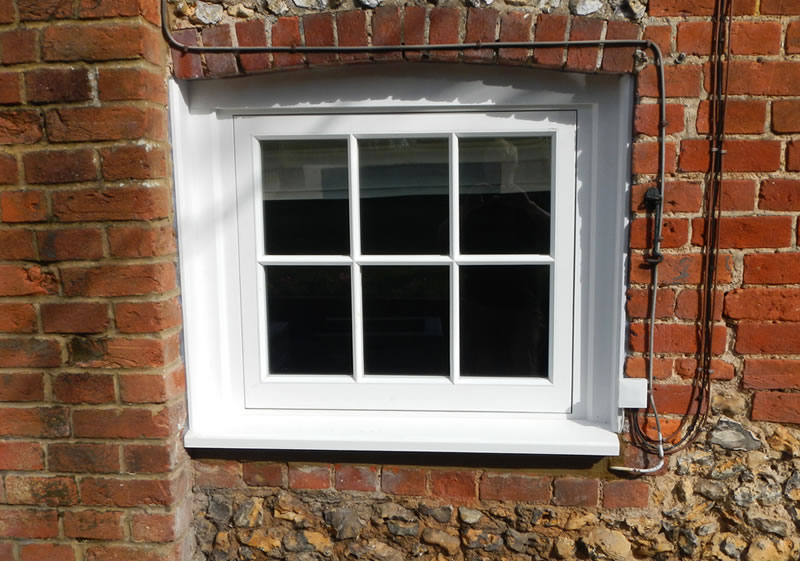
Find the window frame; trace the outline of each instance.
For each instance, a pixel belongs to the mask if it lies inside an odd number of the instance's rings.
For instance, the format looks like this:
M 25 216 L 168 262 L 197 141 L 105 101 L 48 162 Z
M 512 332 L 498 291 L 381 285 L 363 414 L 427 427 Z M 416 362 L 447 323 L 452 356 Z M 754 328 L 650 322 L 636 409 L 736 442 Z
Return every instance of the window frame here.
M 644 404 L 645 389 L 641 381 L 622 378 L 625 336 L 624 303 L 633 80 L 628 76 L 585 75 L 516 68 L 481 68 L 479 80 L 473 67 L 431 64 L 422 65 L 388 64 L 365 71 L 359 68 L 315 70 L 226 81 L 170 82 L 170 92 L 189 408 L 189 429 L 184 440 L 188 447 L 209 447 L 480 452 L 617 455 L 622 407 Z M 248 310 L 250 287 L 241 283 L 239 210 L 230 193 L 237 174 L 233 116 L 395 113 L 529 111 L 573 111 L 577 117 L 577 168 L 574 320 L 579 327 L 572 352 L 576 369 L 570 412 L 354 410 L 301 408 L 287 409 L 255 409 L 246 407 L 243 310 Z M 325 80 L 326 88 L 319 88 L 317 80 Z

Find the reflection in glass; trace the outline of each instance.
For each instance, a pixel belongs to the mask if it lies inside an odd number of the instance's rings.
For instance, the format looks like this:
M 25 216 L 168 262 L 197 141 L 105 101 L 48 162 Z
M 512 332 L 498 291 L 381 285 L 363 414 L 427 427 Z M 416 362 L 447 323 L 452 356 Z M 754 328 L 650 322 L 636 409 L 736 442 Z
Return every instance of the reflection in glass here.
M 338 266 L 266 266 L 269 364 L 270 374 L 353 374 L 353 364 L 350 267 Z
M 362 139 L 358 141 L 359 159 L 362 250 L 363 254 L 447 254 L 449 249 L 449 189 L 448 138 L 430 138 L 416 139 L 394 138 L 390 139 Z
M 547 377 L 549 353 L 549 304 L 550 282 L 549 267 L 545 265 L 505 266 L 461 266 L 460 274 L 461 376 L 510 376 Z
M 421 375 L 430 374 L 449 375 L 449 268 L 440 266 L 364 266 L 362 272 L 364 331 L 365 374 L 406 374 Z
M 551 137 L 535 137 L 473 138 L 459 138 L 459 195 L 461 235 L 461 252 L 465 254 L 550 254 L 551 176 Z
M 264 202 L 265 253 L 276 255 L 299 254 L 349 255 L 348 152 L 346 139 L 304 139 L 300 140 L 261 140 L 262 172 L 262 190 Z

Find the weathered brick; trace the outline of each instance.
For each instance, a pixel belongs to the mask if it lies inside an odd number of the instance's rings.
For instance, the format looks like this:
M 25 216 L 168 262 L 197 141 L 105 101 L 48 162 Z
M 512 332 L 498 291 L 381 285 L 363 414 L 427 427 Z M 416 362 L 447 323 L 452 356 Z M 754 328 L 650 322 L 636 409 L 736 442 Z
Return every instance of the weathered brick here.
M 634 133 L 650 136 L 655 136 L 659 135 L 660 107 L 658 104 L 640 104 L 635 107 L 634 122 Z M 666 134 L 675 134 L 683 131 L 685 127 L 684 122 L 684 105 L 680 104 L 667 104 L 665 108 L 667 125 L 665 130 Z
M 537 19 L 534 32 L 534 41 L 566 41 L 568 20 L 567 16 L 549 14 L 540 14 Z M 538 48 L 533 50 L 533 59 L 536 64 L 553 67 L 559 67 L 562 65 L 565 48 L 561 47 L 554 48 Z
M 782 134 L 787 133 L 795 133 L 800 132 L 800 100 L 777 100 L 772 103 L 772 131 Z
M 90 473 L 115 473 L 120 471 L 119 454 L 119 446 L 114 444 L 88 443 L 52 443 L 47 446 L 48 469 L 53 472 Z
M 432 470 L 430 473 L 430 487 L 432 495 L 443 498 L 471 501 L 477 499 L 476 472 L 469 470 Z
M 145 546 L 139 547 L 132 545 L 101 545 L 88 547 L 86 551 L 85 561 L 177 561 L 181 558 L 179 549 L 175 546 L 158 548 L 154 549 L 151 545 L 147 544 Z
M 366 19 L 366 11 L 359 9 L 335 13 L 335 18 L 336 28 L 339 46 L 363 46 L 367 45 Z M 366 53 L 339 53 L 340 60 L 344 62 L 367 59 L 369 55 Z M 408 11 L 405 19 L 408 24 Z
M 71 545 L 64 545 L 49 543 L 31 543 L 20 546 L 20 561 L 74 561 L 75 557 L 75 551 Z
M 658 410 L 660 414 L 674 414 L 678 415 L 691 414 L 695 414 L 706 409 L 706 405 L 698 402 L 696 393 L 691 385 L 685 385 L 660 383 L 653 386 L 653 396 Z
M 460 21 L 462 17 L 460 8 L 447 6 L 439 6 L 432 8 L 429 17 L 429 44 L 449 44 L 458 43 L 460 38 Z M 458 50 L 440 50 L 431 52 L 431 58 L 439 60 L 452 60 L 458 57 Z
M 290 17 L 281 17 L 272 25 L 271 32 L 272 46 L 295 47 L 301 45 L 301 40 L 299 24 L 299 18 L 292 16 Z M 273 62 L 276 67 L 298 66 L 303 64 L 303 60 L 302 56 L 296 53 L 286 53 L 276 52 L 273 56 Z
M 748 389 L 771 390 L 795 390 L 800 389 L 800 361 L 789 359 L 749 359 L 745 361 L 742 382 L 744 388 Z
M 791 284 L 800 283 L 800 253 L 758 253 L 744 256 L 744 282 L 756 284 Z
M 632 171 L 636 174 L 654 174 L 658 172 L 658 158 L 659 144 L 655 141 L 650 142 L 637 142 L 633 145 L 632 164 Z M 676 169 L 676 157 L 677 147 L 675 143 L 667 141 L 665 144 L 665 173 L 674 173 Z
M 43 271 L 40 267 L 21 267 L 10 265 L 0 265 L 0 296 L 19 296 L 51 294 L 57 292 L 57 288 L 55 279 L 52 273 Z
M 26 505 L 69 506 L 77 504 L 78 500 L 77 484 L 73 478 L 58 476 L 51 477 L 7 475 L 5 480 L 7 500 L 9 504 Z
M 165 473 L 170 471 L 174 465 L 172 449 L 171 445 L 158 444 L 128 444 L 123 447 L 123 455 L 126 473 Z
M 720 203 L 721 210 L 753 210 L 755 206 L 756 194 L 756 190 L 757 186 L 755 181 L 747 179 L 743 180 L 733 179 L 724 179 L 721 184 Z
M 751 415 L 751 419 L 755 421 L 763 421 L 785 423 L 800 423 L 800 393 L 756 392 L 754 396 Z
M 294 489 L 328 489 L 331 485 L 331 465 L 317 465 L 289 464 L 288 473 L 289 488 Z
M 501 15 L 500 33 L 499 40 L 502 42 L 526 42 L 531 40 L 531 34 L 534 20 L 531 14 L 527 12 L 506 12 Z M 498 51 L 498 56 L 501 61 L 521 62 L 527 60 L 529 49 L 521 48 L 505 48 Z
M 381 483 L 381 488 L 384 492 L 396 495 L 404 495 L 421 496 L 426 494 L 426 483 L 427 471 L 421 468 L 405 467 L 385 466 L 382 468 Z
M 787 171 L 800 171 L 800 141 L 793 141 L 788 143 L 787 142 L 786 157 L 786 167 Z
M 481 500 L 503 500 L 533 503 L 549 503 L 551 496 L 551 477 L 486 472 L 481 476 L 479 489 Z
M 715 0 L 654 0 L 649 6 L 649 16 L 711 16 L 714 12 Z M 735 15 L 753 15 L 755 12 L 755 0 L 733 0 L 732 13 Z
M 160 25 L 160 11 L 157 3 L 150 0 L 111 0 L 100 2 L 96 0 L 80 0 L 78 7 L 78 14 L 80 18 L 101 18 L 124 17 L 134 17 L 140 15 L 155 25 Z
M 156 409 L 148 409 L 137 407 L 121 407 L 117 408 L 98 408 L 75 410 L 73 414 L 74 436 L 81 438 L 165 438 L 172 434 L 176 427 L 176 417 L 179 411 L 169 407 L 163 407 Z
M 40 222 L 46 220 L 48 216 L 48 208 L 46 196 L 42 191 L 26 190 L 28 191 L 9 191 L 0 193 L 0 214 L 3 222 L 9 223 L 32 222 Z
M 182 367 L 163 374 L 127 374 L 120 377 L 120 390 L 121 400 L 126 403 L 163 403 L 170 399 L 179 395 L 185 390 L 184 373 Z
M 49 510 L 21 508 L 9 508 L 3 510 L 3 515 L 0 519 L 0 537 L 6 538 L 29 539 L 42 539 L 55 538 L 58 534 L 58 514 L 56 510 Z
M 17 105 L 22 103 L 21 86 L 21 73 L 15 72 L 0 72 L 0 105 Z
M 109 140 L 133 140 L 143 138 L 163 139 L 164 117 L 163 112 L 130 106 L 102 106 L 100 107 L 72 107 L 47 110 L 45 117 L 49 139 L 54 142 L 79 142 Z
M 662 206 L 665 213 L 676 212 L 698 212 L 701 207 L 703 198 L 700 184 L 695 182 L 685 181 L 669 181 L 664 184 L 664 189 Z M 634 185 L 631 200 L 633 210 L 642 212 L 646 210 L 644 203 L 644 198 L 647 190 L 655 185 L 653 182 L 644 184 Z
M 164 514 L 156 513 L 137 513 L 131 516 L 131 536 L 133 541 L 162 543 L 174 541 L 180 537 L 188 527 L 191 519 L 191 510 L 185 506 L 171 513 Z M 184 501 L 184 505 L 188 505 L 189 501 Z
M 668 25 L 655 24 L 653 25 L 647 25 L 644 30 L 642 37 L 643 40 L 649 40 L 657 44 L 662 53 L 666 55 L 673 51 L 672 28 Z
M 770 179 L 762 181 L 759 195 L 759 208 L 764 210 L 793 211 L 800 210 L 800 180 L 782 179 Z
M 125 534 L 122 524 L 122 512 L 108 511 L 80 510 L 82 511 L 66 511 L 63 515 L 64 537 L 74 538 L 102 540 L 122 540 Z
M 800 15 L 800 6 L 793 0 L 762 0 L 760 6 L 760 13 L 766 15 Z
M 61 366 L 61 347 L 57 341 L 41 339 L 26 338 L 24 339 L 0 339 L 0 367 L 7 368 L 49 368 Z
M 480 42 L 486 44 L 494 42 L 498 15 L 496 10 L 488 8 L 468 8 L 467 15 L 465 43 Z M 494 55 L 494 51 L 489 49 L 468 49 L 463 51 L 465 59 L 472 60 L 491 60 Z
M 98 74 L 97 83 L 99 99 L 105 101 L 146 100 L 162 103 L 167 103 L 167 90 L 163 75 L 140 68 L 100 68 Z
M 109 324 L 108 312 L 106 304 L 96 303 L 45 303 L 41 305 L 42 325 L 45 333 L 97 333 L 105 331 Z
M 156 292 L 166 292 L 176 287 L 175 268 L 172 263 L 160 263 L 158 264 L 126 265 L 111 265 L 92 267 L 62 267 L 61 274 L 64 293 L 67 296 L 118 296 L 141 295 Z
M 235 27 L 235 31 L 238 45 L 248 47 L 263 46 L 267 45 L 266 29 L 263 21 L 259 20 L 246 21 L 236 22 Z M 270 58 L 268 53 L 258 53 L 246 54 L 242 53 L 239 56 L 242 69 L 248 73 L 256 72 L 266 70 L 270 67 Z
M 143 338 L 129 339 L 125 338 L 93 339 L 75 337 L 69 342 L 70 358 L 70 364 L 78 367 L 101 368 L 145 368 L 166 366 L 179 357 L 179 338 L 177 334 L 162 338 Z
M 647 508 L 649 501 L 649 487 L 647 483 L 643 481 L 629 481 L 622 480 L 618 481 L 609 481 L 604 483 L 603 490 L 603 506 L 606 508 Z
M 732 380 L 735 374 L 735 370 L 734 365 L 718 359 L 713 359 L 710 364 L 711 374 L 710 378 L 713 380 Z M 697 377 L 698 373 L 698 364 L 696 359 L 683 358 L 675 360 L 675 374 L 685 379 L 693 379 Z
M 553 489 L 553 503 L 562 506 L 596 506 L 599 498 L 599 481 L 591 479 L 575 478 L 559 478 L 554 480 Z
M 372 29 L 372 44 L 376 46 L 389 45 L 396 45 L 402 43 L 401 9 L 396 6 L 378 6 L 373 12 L 371 23 Z M 401 53 L 396 52 L 376 53 L 372 56 L 377 60 L 401 59 Z
M 243 478 L 246 484 L 252 486 L 283 487 L 287 487 L 287 478 L 285 464 L 274 462 L 248 462 L 242 464 Z
M 175 77 L 179 79 L 188 79 L 203 77 L 202 60 L 200 55 L 187 52 L 185 53 L 179 50 L 171 49 L 171 56 L 173 63 Z M 177 30 L 172 32 L 173 37 L 181 44 L 189 46 L 197 46 L 199 42 L 199 34 L 195 28 Z
M 786 34 L 785 44 L 786 54 L 796 54 L 800 53 L 800 21 L 789 22 Z M 1 37 L 0 41 L 2 41 Z
M 149 220 L 168 216 L 171 203 L 166 189 L 158 187 L 120 187 L 101 190 L 91 189 L 57 192 L 53 194 L 53 214 L 62 221 L 70 222 L 74 221 L 127 220 Z
M 98 177 L 94 151 L 90 149 L 79 149 L 77 150 L 49 150 L 29 152 L 23 156 L 23 161 L 26 181 L 31 184 L 48 184 L 81 182 L 94 180 Z
M 155 64 L 162 63 L 163 40 L 155 28 L 141 24 L 118 24 L 91 24 L 50 26 L 45 28 L 42 37 L 42 56 L 44 60 L 52 62 L 61 61 L 99 61 L 143 58 Z
M 303 25 L 305 41 L 306 46 L 334 46 L 334 22 L 332 13 L 317 13 L 315 14 L 308 14 L 303 17 Z M 336 58 L 336 53 L 308 53 L 307 58 L 309 64 L 325 64 L 335 62 Z
M 4 373 L 0 375 L 0 401 L 6 402 L 23 401 L 40 401 L 44 399 L 44 380 L 42 374 L 34 373 Z
M 44 469 L 43 453 L 42 444 L 35 442 L 11 441 L 4 441 L 0 443 L 0 470 L 21 471 L 36 471 Z
M 362 491 L 376 491 L 378 486 L 378 470 L 376 466 L 367 466 L 344 464 L 336 464 L 334 482 L 335 488 L 339 490 Z
M 241 465 L 239 462 L 230 460 L 210 460 L 201 460 L 194 463 L 194 467 L 195 485 L 202 488 L 228 488 L 242 486 L 242 480 Z
M 600 47 L 568 47 L 566 66 L 568 70 L 589 71 L 593 71 L 597 66 Z M 598 40 L 601 38 L 605 24 L 603 20 L 595 18 L 577 17 L 572 19 L 570 34 L 570 40 L 574 41 L 587 40 Z
M 712 44 L 712 22 L 708 21 L 691 21 L 689 22 L 680 22 L 677 27 L 677 36 L 676 40 L 677 50 L 692 55 L 710 55 Z
M 144 226 L 120 226 L 107 229 L 111 255 L 115 257 L 150 257 L 170 254 L 176 251 L 175 231 L 169 226 L 152 227 Z
M 687 64 L 676 66 L 668 66 L 664 68 L 665 76 L 665 91 L 667 97 L 698 97 L 701 90 L 701 84 L 702 66 Z M 658 86 L 656 68 L 650 64 L 637 74 L 637 94 L 643 97 L 658 97 Z
M 779 141 L 769 140 L 726 140 L 724 147 L 727 152 L 723 158 L 723 170 L 733 172 L 762 172 L 777 171 L 780 167 L 780 159 L 781 145 Z M 708 171 L 710 164 L 710 143 L 706 140 L 682 140 L 679 168 L 683 171 L 696 171 L 703 172 Z
M 791 216 L 725 216 L 719 220 L 719 248 L 774 248 L 791 246 L 793 237 L 793 221 Z M 703 219 L 693 219 L 692 244 L 699 245 L 703 244 Z
M 603 50 L 602 70 L 609 72 L 631 72 L 633 69 L 635 48 L 631 47 L 612 47 L 606 46 Z M 637 39 L 639 35 L 640 26 L 632 22 L 616 20 L 611 20 L 607 22 L 607 26 L 605 38 L 611 40 L 630 40 Z
M 676 300 L 675 317 L 682 319 L 698 319 L 701 315 L 701 300 L 698 290 L 692 289 L 684 289 L 679 294 Z M 714 303 L 714 308 L 712 311 L 712 316 L 715 321 L 722 320 L 723 296 L 721 292 L 717 292 Z
M 729 69 L 728 94 L 733 95 L 766 95 L 775 96 L 800 95 L 800 61 L 785 60 L 765 61 L 736 60 L 730 63 Z
M 630 288 L 627 293 L 627 301 L 626 310 L 629 317 L 634 318 L 642 318 L 649 316 L 650 289 L 640 289 Z M 656 304 L 656 318 L 666 318 L 673 317 L 675 312 L 675 293 L 673 289 L 663 288 L 657 291 Z
M 25 72 L 25 78 L 26 92 L 28 101 L 34 103 L 51 103 L 85 101 L 91 99 L 91 89 L 89 81 L 88 71 L 84 69 L 41 69 Z
M 12 155 L 0 154 L 0 185 L 5 185 L 17 183 L 18 179 L 18 167 L 16 158 Z
M 2 62 L 7 65 L 27 63 L 35 61 L 37 57 L 36 48 L 38 34 L 38 30 L 34 29 L 14 29 L 0 33 L 0 54 L 2 57 Z
M 23 2 L 19 2 L 19 16 L 22 21 L 35 21 L 52 20 L 70 18 L 74 16 L 73 2 L 69 0 L 26 0 Z
M 688 324 L 657 324 L 655 330 L 655 344 L 656 352 L 667 353 L 695 353 L 698 349 L 697 331 L 694 325 Z M 632 351 L 644 353 L 646 345 L 646 336 L 647 330 L 644 324 L 634 323 L 630 325 L 630 335 L 629 344 Z M 712 349 L 714 353 L 722 353 L 725 347 L 725 326 L 715 325 L 714 330 L 714 344 Z
M 38 142 L 43 138 L 43 134 L 40 115 L 38 111 L 27 109 L 21 109 L 17 110 L 6 110 L 0 111 L 0 145 L 17 144 L 32 144 Z
M 737 353 L 748 354 L 800 354 L 800 331 L 795 323 L 766 323 L 751 321 L 743 321 L 738 324 L 735 349 Z
M 774 21 L 733 21 L 731 28 L 731 50 L 734 55 L 773 55 L 780 53 L 782 34 L 782 26 L 780 22 Z
M 119 507 L 166 506 L 171 504 L 180 490 L 176 481 L 163 479 L 145 480 L 121 478 L 105 478 L 85 477 L 80 482 L 81 502 L 86 505 L 115 506 Z
M 181 319 L 180 308 L 176 298 L 168 301 L 119 303 L 115 305 L 115 315 L 117 328 L 123 333 L 152 333 L 180 325 Z
M 217 77 L 237 74 L 238 70 L 236 59 L 232 53 L 205 53 L 207 68 L 210 76 Z M 203 42 L 205 46 L 232 46 L 232 32 L 229 24 L 221 24 L 202 28 L 201 34 Z
M 662 223 L 662 234 L 661 247 L 666 248 L 673 248 L 680 247 L 688 243 L 689 239 L 689 222 L 687 219 L 671 218 L 665 218 Z M 639 218 L 632 221 L 630 225 L 630 237 L 629 244 L 631 248 L 635 248 L 642 249 L 650 247 L 652 243 L 654 224 L 653 220 L 649 218 Z
M 56 401 L 71 404 L 83 403 L 98 404 L 115 402 L 115 393 L 113 376 L 106 374 L 76 373 L 62 373 L 55 377 L 53 383 L 53 393 Z
M 43 261 L 78 260 L 83 259 L 100 259 L 103 255 L 103 244 L 101 231 L 96 228 L 72 228 L 68 229 L 46 230 L 36 232 L 36 238 L 39 250 L 39 258 Z
M 734 134 L 759 134 L 764 132 L 766 123 L 766 102 L 762 100 L 731 100 L 726 101 L 725 118 L 725 131 Z M 709 132 L 709 118 L 710 102 L 701 100 L 697 115 L 696 125 L 698 133 L 705 134 Z
M 0 332 L 9 333 L 30 333 L 35 331 L 37 326 L 36 312 L 34 308 L 31 304 L 21 303 L 0 303 Z M 0 242 L 1 244 L 5 237 L 0 233 Z M 3 396 L 3 389 L 0 385 L 0 396 Z

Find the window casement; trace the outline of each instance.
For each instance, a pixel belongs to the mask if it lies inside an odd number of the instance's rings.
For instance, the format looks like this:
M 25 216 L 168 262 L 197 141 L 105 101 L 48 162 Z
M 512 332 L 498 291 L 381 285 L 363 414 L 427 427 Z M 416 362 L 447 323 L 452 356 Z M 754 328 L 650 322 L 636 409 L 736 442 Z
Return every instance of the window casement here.
M 642 382 L 623 380 L 625 228 L 630 140 L 631 84 L 627 77 L 573 75 L 522 69 L 474 69 L 445 65 L 388 65 L 370 69 L 322 70 L 221 82 L 172 83 L 171 97 L 189 406 L 188 447 L 436 451 L 616 455 L 621 407 L 642 404 Z

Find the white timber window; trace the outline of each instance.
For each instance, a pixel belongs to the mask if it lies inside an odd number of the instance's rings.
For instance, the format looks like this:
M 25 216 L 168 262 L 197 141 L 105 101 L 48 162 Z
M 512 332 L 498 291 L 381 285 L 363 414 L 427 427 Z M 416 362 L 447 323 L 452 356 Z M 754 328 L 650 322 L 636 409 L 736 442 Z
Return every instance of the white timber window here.
M 229 81 L 172 83 L 171 100 L 189 410 L 186 446 L 263 448 L 616 455 L 621 407 L 643 404 L 642 382 L 623 380 L 626 213 L 628 202 L 631 95 L 630 78 L 512 69 L 403 64 L 270 75 Z

